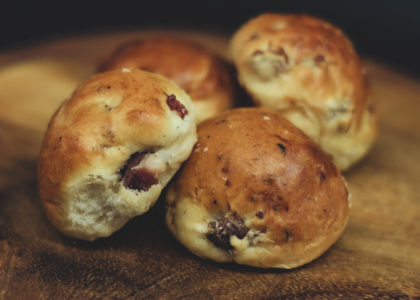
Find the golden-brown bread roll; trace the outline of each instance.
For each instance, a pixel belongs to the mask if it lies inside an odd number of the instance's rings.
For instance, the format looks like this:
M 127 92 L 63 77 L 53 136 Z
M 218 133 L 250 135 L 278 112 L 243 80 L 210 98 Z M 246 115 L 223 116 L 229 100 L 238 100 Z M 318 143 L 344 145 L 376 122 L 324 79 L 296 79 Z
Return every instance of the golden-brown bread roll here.
M 172 80 L 185 90 L 193 102 L 196 114 L 196 124 L 200 122 L 232 107 L 234 103 L 233 86 L 231 78 L 227 68 L 222 61 L 208 50 L 190 41 L 168 37 L 151 37 L 122 45 L 107 59 L 103 63 L 100 68 L 101 71 L 124 68 L 136 68 L 161 74 Z
M 332 155 L 338 167 L 344 171 L 366 154 L 377 134 L 376 117 L 366 80 L 365 70 L 350 41 L 339 29 L 324 21 L 313 17 L 300 15 L 263 14 L 244 24 L 233 36 L 230 46 L 230 53 L 238 71 L 239 81 L 252 97 L 257 105 L 265 106 L 280 113 L 315 140 L 323 150 Z
M 163 188 L 189 155 L 196 140 L 196 130 L 191 102 L 187 94 L 174 83 L 160 75 L 142 71 L 125 69 L 95 75 L 79 86 L 70 98 L 64 101 L 50 121 L 41 149 L 38 167 L 38 182 L 40 196 L 46 213 L 51 222 L 62 232 L 71 237 L 87 240 L 108 236 L 120 228 L 132 217 L 146 212 L 157 199 Z
M 261 108 L 242 108 L 229 111 L 198 125 L 198 141 L 192 153 L 168 188 L 166 196 L 167 205 L 166 222 L 169 229 L 180 242 L 197 256 L 220 262 L 231 262 L 265 268 L 295 268 L 311 261 L 319 256 L 337 240 L 346 225 L 349 210 L 348 193 L 342 176 L 330 158 L 308 137 L 304 133 L 278 114 Z

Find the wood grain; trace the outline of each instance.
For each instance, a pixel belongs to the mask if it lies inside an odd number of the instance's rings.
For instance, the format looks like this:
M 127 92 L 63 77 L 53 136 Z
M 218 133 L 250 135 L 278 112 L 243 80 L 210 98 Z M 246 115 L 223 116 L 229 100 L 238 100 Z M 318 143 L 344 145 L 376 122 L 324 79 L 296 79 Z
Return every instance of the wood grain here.
M 38 153 L 44 130 L 51 115 L 61 101 L 68 96 L 78 83 L 91 75 L 100 59 L 121 42 L 157 32 L 125 32 L 73 38 L 0 54 L 0 222 L 0 299 L 124 298 L 163 299 L 191 298 L 196 299 L 219 298 L 225 299 L 312 298 L 420 298 L 420 117 L 420 82 L 402 76 L 373 63 L 369 63 L 371 84 L 377 101 L 380 115 L 380 132 L 378 140 L 367 158 L 345 174 L 352 196 L 352 206 L 349 224 L 340 240 L 326 253 L 314 262 L 295 270 L 263 270 L 230 264 L 217 264 L 196 258 L 174 240 L 164 225 L 162 198 L 150 212 L 133 220 L 112 237 L 92 243 L 72 240 L 58 233 L 47 220 L 40 205 L 36 184 L 36 166 Z M 186 32 L 178 34 L 202 43 L 223 56 L 226 51 L 227 39 L 217 35 Z

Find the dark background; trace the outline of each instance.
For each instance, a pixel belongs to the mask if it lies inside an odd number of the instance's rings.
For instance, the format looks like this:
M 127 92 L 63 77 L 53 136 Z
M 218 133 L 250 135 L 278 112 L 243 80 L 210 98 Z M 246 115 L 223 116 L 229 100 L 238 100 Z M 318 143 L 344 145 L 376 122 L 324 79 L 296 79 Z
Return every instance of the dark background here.
M 14 49 L 32 44 L 73 35 L 125 29 L 136 29 L 156 27 L 187 28 L 205 29 L 230 34 L 248 19 L 261 13 L 270 11 L 286 13 L 307 13 L 323 18 L 342 28 L 345 33 L 351 38 L 357 49 L 363 56 L 380 61 L 398 70 L 420 77 L 420 1 L 358 0 L 349 1 L 331 0 L 269 1 L 256 0 L 250 1 L 173 1 L 169 2 L 152 0 L 146 1 L 139 0 L 130 2 L 119 1 L 107 2 L 86 1 L 82 3 L 70 1 L 46 5 L 35 2 L 28 4 L 2 4 L 3 15 L 0 19 L 0 50 Z

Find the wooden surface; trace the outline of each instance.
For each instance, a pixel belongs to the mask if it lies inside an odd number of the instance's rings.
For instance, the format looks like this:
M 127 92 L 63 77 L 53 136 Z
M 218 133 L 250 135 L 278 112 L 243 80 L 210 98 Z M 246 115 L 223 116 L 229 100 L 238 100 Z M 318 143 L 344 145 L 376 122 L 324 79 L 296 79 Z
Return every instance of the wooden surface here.
M 195 299 L 218 298 L 230 299 L 291 298 L 420 298 L 420 83 L 369 62 L 372 87 L 378 102 L 380 117 L 380 133 L 376 145 L 364 160 L 345 174 L 352 196 L 352 206 L 349 223 L 343 235 L 333 247 L 317 260 L 296 270 L 263 270 L 230 264 L 218 264 L 205 261 L 193 256 L 172 238 L 164 225 L 162 200 L 146 215 L 135 218 L 120 231 L 109 238 L 92 243 L 73 240 L 58 233 L 47 220 L 40 205 L 36 184 L 36 166 L 39 147 L 49 118 L 60 102 L 69 95 L 78 83 L 92 74 L 98 61 L 118 43 L 138 37 L 145 33 L 129 32 L 68 39 L 0 54 L 0 299 L 123 298 L 166 299 L 189 298 Z M 182 33 L 221 54 L 225 52 L 226 38 L 207 34 Z

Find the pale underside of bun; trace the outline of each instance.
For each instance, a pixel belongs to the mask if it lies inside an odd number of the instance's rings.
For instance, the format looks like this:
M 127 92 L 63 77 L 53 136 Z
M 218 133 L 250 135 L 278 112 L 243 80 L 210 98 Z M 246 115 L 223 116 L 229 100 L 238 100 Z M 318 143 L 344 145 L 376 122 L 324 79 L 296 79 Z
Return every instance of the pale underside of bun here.
M 303 242 L 297 242 L 290 246 L 280 245 L 271 239 L 268 235 L 252 226 L 254 215 L 250 215 L 244 218 L 244 226 L 249 229 L 244 237 L 238 237 L 234 234 L 230 235 L 229 242 L 232 248 L 227 250 L 216 246 L 208 238 L 209 233 L 208 224 L 219 221 L 221 217 L 216 215 L 212 216 L 203 208 L 194 204 L 194 199 L 184 198 L 180 197 L 175 207 L 169 207 L 166 217 L 166 221 L 169 229 L 176 238 L 193 253 L 199 257 L 223 263 L 230 262 L 262 268 L 271 268 L 290 269 L 299 267 L 312 261 L 324 253 L 339 237 L 342 233 L 347 222 L 347 218 L 342 226 L 337 227 L 336 230 L 326 235 L 317 237 L 309 244 Z M 286 232 L 283 239 L 293 239 Z M 229 216 L 229 211 L 224 214 Z M 173 198 L 173 194 L 168 196 Z
M 64 219 L 68 220 L 61 231 L 72 237 L 88 240 L 92 240 L 102 237 L 107 237 L 119 229 L 135 216 L 140 215 L 148 211 L 158 198 L 162 190 L 180 167 L 181 163 L 188 157 L 188 146 L 194 145 L 194 134 L 176 140 L 173 144 L 162 149 L 145 151 L 144 149 L 140 149 L 132 154 L 132 156 L 138 153 L 146 153 L 141 162 L 130 170 L 146 169 L 143 179 L 134 187 L 127 186 L 121 173 L 124 166 L 107 170 L 90 168 L 86 174 L 80 174 L 76 180 L 67 184 L 66 192 L 62 196 L 67 205 Z

